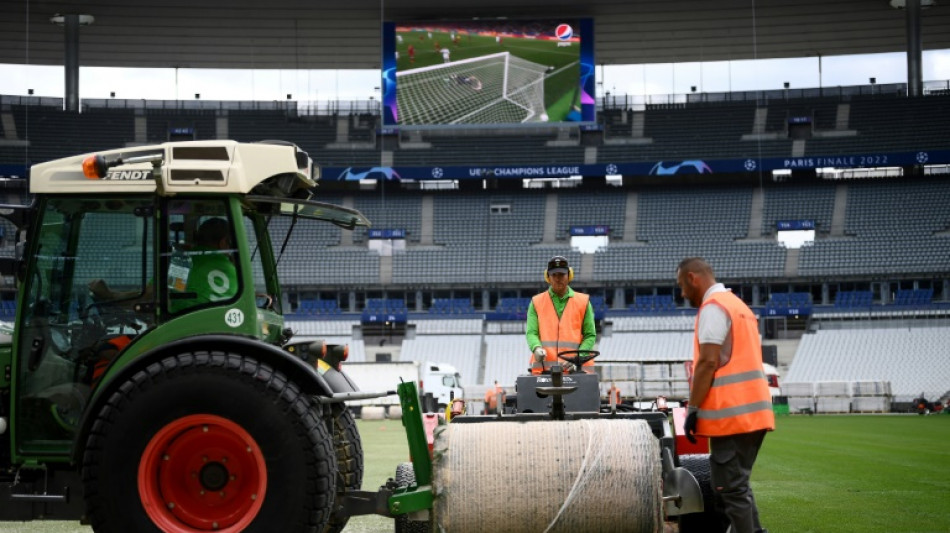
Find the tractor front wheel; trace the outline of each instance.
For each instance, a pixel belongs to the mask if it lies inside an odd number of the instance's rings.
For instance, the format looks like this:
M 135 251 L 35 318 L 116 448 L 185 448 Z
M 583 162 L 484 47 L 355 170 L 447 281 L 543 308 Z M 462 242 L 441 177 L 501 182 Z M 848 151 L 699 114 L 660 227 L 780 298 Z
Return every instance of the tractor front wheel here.
M 363 453 L 360 435 L 354 418 L 348 407 L 343 404 L 333 404 L 328 407 L 326 422 L 328 431 L 332 437 L 335 450 L 338 471 L 337 486 L 338 493 L 344 493 L 348 491 L 357 491 L 361 489 L 364 470 Z M 343 530 L 348 520 L 349 516 L 333 514 L 330 519 L 329 523 L 324 533 L 338 533 Z
M 319 407 L 285 376 L 257 360 L 232 353 L 195 352 L 166 358 L 135 374 L 112 394 L 97 416 L 87 440 L 82 469 L 87 511 L 93 527 L 97 532 L 162 531 L 167 533 L 296 531 L 323 530 L 329 518 L 336 480 L 336 459 L 329 434 L 319 415 Z

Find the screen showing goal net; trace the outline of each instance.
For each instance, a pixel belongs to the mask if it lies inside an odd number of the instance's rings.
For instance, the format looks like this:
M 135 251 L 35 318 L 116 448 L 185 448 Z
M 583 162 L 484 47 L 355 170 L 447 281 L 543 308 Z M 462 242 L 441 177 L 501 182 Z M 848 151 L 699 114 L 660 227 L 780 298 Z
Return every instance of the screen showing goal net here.
M 397 98 L 400 123 L 405 125 L 442 124 L 520 123 L 534 121 L 548 121 L 544 101 L 544 78 L 549 67 L 514 57 L 508 51 L 495 54 L 398 72 Z
M 593 21 L 589 19 L 572 19 L 563 21 L 526 21 L 492 20 L 417 24 L 386 22 L 383 28 L 383 126 L 403 126 L 505 124 L 524 124 L 554 122 L 595 122 L 593 40 Z

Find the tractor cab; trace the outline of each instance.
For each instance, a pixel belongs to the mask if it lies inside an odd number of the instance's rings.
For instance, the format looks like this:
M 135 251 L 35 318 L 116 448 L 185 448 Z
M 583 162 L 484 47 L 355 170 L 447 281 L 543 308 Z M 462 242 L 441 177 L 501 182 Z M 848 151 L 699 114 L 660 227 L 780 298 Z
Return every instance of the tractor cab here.
M 66 460 L 71 453 L 86 407 L 106 384 L 144 354 L 183 339 L 214 334 L 253 339 L 278 347 L 289 339 L 284 329 L 281 291 L 276 274 L 277 264 L 270 232 L 274 218 L 286 216 L 292 220 L 277 244 L 286 243 L 298 220 L 319 219 L 350 228 L 369 224 L 357 211 L 307 199 L 318 173 L 306 153 L 287 143 L 238 143 L 231 141 L 203 141 L 124 149 L 58 160 L 33 167 L 30 186 L 35 198 L 29 225 L 23 223 L 23 255 L 17 268 L 21 287 L 11 357 L 14 377 L 10 403 L 16 422 L 14 455 L 39 455 Z

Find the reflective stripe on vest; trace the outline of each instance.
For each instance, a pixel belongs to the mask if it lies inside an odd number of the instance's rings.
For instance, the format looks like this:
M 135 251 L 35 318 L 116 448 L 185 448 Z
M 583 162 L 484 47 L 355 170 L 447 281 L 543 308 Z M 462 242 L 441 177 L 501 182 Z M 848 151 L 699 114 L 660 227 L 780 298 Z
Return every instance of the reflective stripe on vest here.
M 697 424 L 697 434 L 703 436 L 720 436 L 746 433 L 762 429 L 773 430 L 775 426 L 770 393 L 766 376 L 762 367 L 760 339 L 757 320 L 752 312 L 740 299 L 730 292 L 713 293 L 701 306 L 700 311 L 707 305 L 718 305 L 727 313 L 731 321 L 732 353 L 728 362 L 716 370 L 711 388 L 699 408 Z M 699 358 L 699 346 L 698 333 L 694 333 L 694 368 Z M 699 318 L 697 313 L 697 327 Z
M 531 370 L 533 374 L 539 374 L 543 371 L 550 370 L 554 364 L 564 364 L 557 356 L 561 351 L 578 349 L 583 339 L 582 328 L 589 301 L 589 295 L 575 291 L 572 297 L 568 298 L 560 319 L 558 315 L 549 292 L 545 291 L 532 297 L 532 302 L 538 318 L 539 337 L 541 341 L 541 345 L 547 352 L 544 362 L 536 362 L 532 355 L 531 362 Z M 592 366 L 594 361 L 590 361 L 587 366 Z

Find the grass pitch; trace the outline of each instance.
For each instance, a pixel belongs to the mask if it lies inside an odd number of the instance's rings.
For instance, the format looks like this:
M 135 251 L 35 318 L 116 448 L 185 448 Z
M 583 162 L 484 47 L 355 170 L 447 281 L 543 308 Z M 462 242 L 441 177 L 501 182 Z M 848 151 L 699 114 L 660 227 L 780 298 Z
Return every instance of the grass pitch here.
M 776 431 L 767 436 L 753 474 L 753 485 L 764 527 L 780 532 L 825 533 L 850 532 L 873 533 L 950 533 L 950 415 L 869 415 L 865 416 L 778 416 Z
M 777 420 L 777 430 L 767 436 L 753 473 L 753 485 L 764 526 L 775 533 L 950 533 L 950 415 L 884 415 L 844 416 L 780 416 Z M 394 474 L 396 466 L 408 459 L 408 449 L 401 421 L 358 421 L 365 453 L 364 490 L 375 490 Z M 0 523 L 0 533 L 89 533 L 92 529 L 73 522 Z M 375 516 L 353 517 L 344 531 L 350 533 L 392 532 L 394 528 L 391 520 Z

